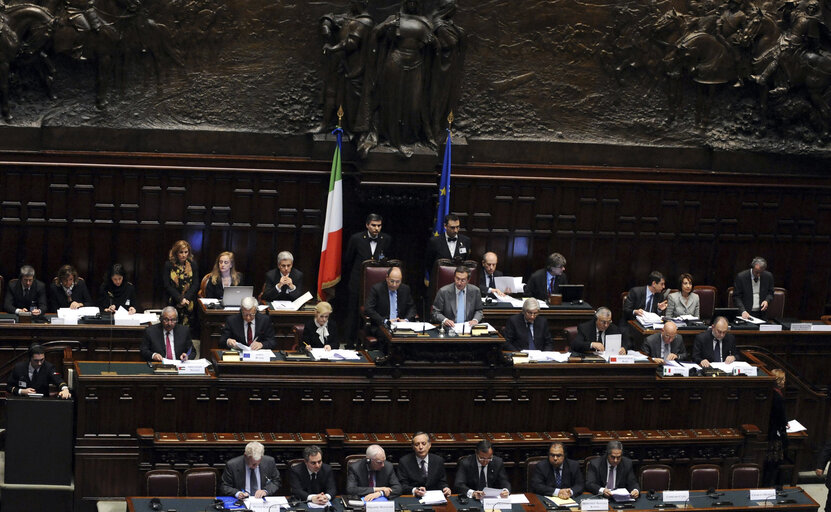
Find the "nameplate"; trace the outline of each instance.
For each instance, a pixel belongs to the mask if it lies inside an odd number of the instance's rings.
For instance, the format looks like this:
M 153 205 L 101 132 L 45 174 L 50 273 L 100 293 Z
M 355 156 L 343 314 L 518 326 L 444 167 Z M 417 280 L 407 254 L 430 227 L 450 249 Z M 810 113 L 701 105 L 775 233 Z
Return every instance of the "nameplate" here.
M 270 361 L 271 357 L 273 353 L 269 349 L 264 351 L 250 351 L 242 353 L 242 360 L 247 361 L 266 362 Z
M 635 364 L 635 356 L 629 355 L 613 355 L 609 357 L 609 364 Z
M 768 489 L 749 489 L 749 499 L 752 501 L 776 500 L 776 490 L 772 488 Z
M 394 501 L 380 501 L 374 500 L 372 501 L 366 502 L 366 512 L 395 512 L 395 505 Z
M 485 511 L 496 510 L 511 510 L 513 506 L 509 498 L 484 498 L 482 501 L 482 506 Z
M 663 365 L 663 376 L 689 376 L 689 372 L 690 368 L 688 367 L 671 366 Z
M 821 332 L 831 332 L 831 324 L 812 324 L 812 331 Z
M 206 370 L 202 367 L 193 365 L 183 365 L 181 366 L 177 366 L 179 376 L 180 375 L 204 375 Z
M 605 499 L 585 499 L 580 502 L 580 507 L 581 511 L 605 511 L 609 509 L 609 500 Z
M 734 367 L 732 370 L 732 374 L 735 376 L 743 375 L 746 376 L 756 376 L 758 375 L 756 367 Z
M 769 324 L 765 323 L 767 324 L 760 324 L 758 329 L 762 332 L 773 332 L 782 331 L 782 325 L 780 324 Z
M 812 324 L 810 323 L 807 322 L 803 323 L 792 323 L 790 327 L 790 330 L 796 332 L 800 332 L 811 331 L 812 329 Z
M 664 491 L 662 494 L 662 498 L 664 502 L 687 502 L 689 499 L 689 490 L 683 491 Z

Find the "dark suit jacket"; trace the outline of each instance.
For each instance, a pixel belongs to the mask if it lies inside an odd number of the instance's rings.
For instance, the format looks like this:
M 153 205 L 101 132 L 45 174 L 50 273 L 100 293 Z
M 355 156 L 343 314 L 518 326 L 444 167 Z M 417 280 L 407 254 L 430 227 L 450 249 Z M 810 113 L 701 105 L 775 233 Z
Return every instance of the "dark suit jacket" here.
M 641 286 L 630 289 L 624 303 L 624 320 L 627 322 L 635 318 L 634 311 L 640 309 L 646 309 L 646 302 L 647 286 Z M 667 300 L 668 292 L 666 288 L 662 293 L 654 294 L 651 306 L 651 312 L 661 315 L 664 313 L 659 311 L 657 307 L 658 303 Z
M 477 461 L 475 453 L 462 458 L 458 465 L 455 477 L 453 491 L 461 495 L 466 495 L 469 490 L 484 490 L 479 487 L 479 477 Z M 487 466 L 486 471 L 487 485 L 492 488 L 501 489 L 508 489 L 510 492 L 511 487 L 505 471 L 503 462 L 501 458 L 494 456 Z
M 390 251 L 392 244 L 392 237 L 382 232 L 378 234 L 376 248 L 373 254 L 370 244 L 371 240 L 366 229 L 361 232 L 355 233 L 349 238 L 344 256 L 344 266 L 350 269 L 349 289 L 350 293 L 359 294 L 359 290 L 361 282 L 361 270 L 363 261 L 373 259 L 380 261 L 386 259 L 390 259 Z
M 505 329 L 505 342 L 503 346 L 503 350 L 512 351 L 528 350 L 529 346 L 529 333 L 523 313 L 518 313 L 508 318 Z M 543 350 L 548 351 L 553 350 L 553 342 L 551 336 L 547 319 L 539 314 L 534 321 L 534 342 L 536 350 Z
M 447 481 L 443 458 L 437 455 L 428 453 L 427 460 L 427 466 L 428 474 L 426 479 L 418 465 L 418 461 L 414 453 L 410 453 L 400 458 L 397 469 L 399 478 L 404 493 L 411 494 L 413 488 L 424 487 L 428 490 L 441 490 L 449 486 Z
M 596 325 L 596 320 L 592 319 L 578 325 L 577 334 L 570 346 L 570 352 L 592 352 L 591 343 L 595 342 L 597 330 Z M 605 331 L 606 334 L 622 334 L 620 328 L 614 324 L 610 324 Z M 621 342 L 622 346 L 628 349 L 631 349 L 631 343 L 627 336 L 623 335 Z
M 365 312 L 375 326 L 383 325 L 384 321 L 389 318 L 390 310 L 389 290 L 386 281 L 382 281 L 372 286 L 366 303 Z M 401 284 L 397 291 L 397 309 L 399 318 L 410 320 L 414 319 L 416 315 L 415 307 L 410 288 L 405 284 Z
M 47 290 L 50 312 L 56 312 L 60 308 L 69 308 L 72 301 L 81 303 L 85 306 L 95 306 L 84 280 L 78 280 L 72 288 L 72 294 L 71 301 L 64 291 L 62 286 L 53 282 L 48 285 Z
M 589 462 L 586 484 L 586 490 L 594 494 L 598 494 L 601 488 L 606 488 L 608 473 L 608 463 L 606 455 Z M 633 469 L 633 465 L 631 459 L 623 456 L 616 468 L 615 483 L 615 488 L 625 488 L 630 491 L 638 488 L 638 482 Z
M 132 307 L 139 311 L 139 305 L 136 299 L 135 288 L 133 284 L 125 280 L 120 286 L 116 287 L 111 280 L 107 280 L 107 282 L 103 283 L 99 290 L 99 295 L 98 304 L 101 309 L 105 309 L 112 305 L 128 309 Z
M 205 290 L 205 298 L 212 298 L 222 300 L 224 296 L 224 289 L 221 278 L 217 279 L 217 283 L 215 285 L 210 278 L 207 279 Z M 240 286 L 244 281 L 244 277 L 243 273 L 238 273 L 239 279 L 239 283 L 235 286 Z
M 348 470 L 347 479 L 346 494 L 351 495 L 364 496 L 373 492 L 373 488 L 369 486 L 369 476 L 368 463 L 367 459 L 361 459 L 349 465 Z M 385 461 L 384 466 L 381 470 L 376 472 L 376 476 L 375 487 L 390 487 L 392 491 L 388 498 L 396 498 L 402 494 L 402 487 L 394 470 L 392 463 Z
M 293 465 L 289 470 L 288 478 L 291 495 L 302 501 L 306 501 L 310 495 L 315 495 L 321 492 L 328 494 L 332 499 L 336 496 L 337 492 L 333 470 L 330 465 L 323 463 L 317 474 L 316 484 L 313 488 L 310 476 L 305 464 L 303 462 Z
M 220 495 L 227 496 L 233 496 L 241 490 L 245 490 L 246 472 L 248 469 L 245 464 L 244 456 L 238 456 L 228 461 L 222 475 L 220 485 Z M 275 495 L 279 490 L 281 481 L 274 458 L 269 456 L 263 456 L 258 468 L 259 474 L 260 486 L 271 496 Z
M 480 267 L 479 272 L 478 285 L 480 289 L 481 293 L 483 297 L 490 296 L 495 296 L 492 294 L 488 294 L 488 290 L 490 287 L 486 280 L 487 275 L 483 267 Z M 499 277 L 504 276 L 502 272 L 498 270 L 494 270 L 494 277 Z
M 44 313 L 48 311 L 48 305 L 46 293 L 46 287 L 44 283 L 35 279 L 29 292 L 29 299 L 24 302 L 23 293 L 23 289 L 19 279 L 12 279 L 9 283 L 5 299 L 5 310 L 9 313 L 15 313 L 15 309 L 26 309 L 31 311 L 33 301 L 37 303 L 39 309 Z
M 163 327 L 161 323 L 146 327 L 144 332 L 144 336 L 140 346 L 140 352 L 144 361 L 151 361 L 153 353 L 159 353 L 163 358 L 166 354 L 166 348 Z M 173 330 L 173 345 L 175 358 L 178 359 L 182 353 L 188 353 L 189 357 L 192 355 L 193 349 L 190 329 L 186 326 L 178 323 Z
M 543 268 L 534 272 L 529 278 L 525 288 L 525 295 L 534 297 L 540 300 L 547 300 L 549 296 L 547 276 L 547 269 Z M 564 273 L 555 279 L 555 293 L 559 293 L 559 285 L 564 284 L 568 284 L 568 278 L 566 273 Z
M 285 300 L 292 301 L 297 299 L 305 293 L 303 285 L 303 273 L 297 269 L 293 267 L 289 274 L 295 287 L 293 292 L 288 292 L 288 287 L 284 286 L 278 292 L 276 285 L 280 280 L 282 276 L 278 267 L 267 272 L 265 278 L 264 290 L 262 299 L 269 302 L 277 300 Z
M 714 355 L 713 350 L 713 341 L 712 330 L 710 329 L 695 336 L 692 360 L 694 363 L 698 364 L 705 359 L 712 363 Z M 738 360 L 739 354 L 737 349 L 734 335 L 728 332 L 723 338 L 721 346 L 721 355 L 722 361 L 731 354 Z
M 831 461 L 831 439 L 825 443 L 825 444 L 818 456 L 817 462 L 815 468 L 824 470 L 825 467 L 828 462 Z M 831 489 L 831 470 L 826 475 L 825 484 L 827 488 Z
M 59 389 L 66 385 L 61 376 L 52 364 L 45 360 L 41 366 L 37 374 L 33 380 L 29 378 L 28 367 L 30 362 L 28 358 L 26 360 L 18 362 L 13 368 L 9 376 L 7 383 L 7 389 L 11 395 L 17 395 L 19 389 L 32 388 L 38 393 L 49 396 L 49 384 L 52 383 Z
M 324 344 L 321 343 L 317 331 L 318 327 L 313 317 L 305 322 L 302 340 L 303 342 L 309 345 L 313 348 L 324 348 Z M 338 334 L 337 325 L 331 315 L 327 324 L 327 329 L 330 335 L 326 338 L 326 342 L 334 349 L 339 348 L 340 343 L 340 339 Z
M 434 236 L 429 239 L 427 248 L 425 254 L 425 266 L 426 272 L 432 273 L 434 262 L 438 259 L 444 258 L 453 260 L 457 259 L 462 260 L 472 259 L 472 244 L 470 238 L 459 233 L 454 254 L 451 255 L 447 246 L 446 235 L 447 234 L 443 233 L 438 236 Z
M 739 310 L 740 314 L 746 311 L 751 312 L 753 304 L 752 273 L 750 269 L 747 269 L 738 273 L 735 279 L 733 299 L 735 305 Z M 763 271 L 760 278 L 759 302 L 767 301 L 770 307 L 773 300 L 774 290 L 774 285 L 772 273 L 768 271 Z
M 446 317 L 455 321 L 456 311 L 456 290 L 454 282 L 440 288 L 432 305 L 432 321 L 437 322 L 443 322 Z M 481 323 L 483 316 L 483 307 L 481 297 L 481 293 L 478 287 L 468 284 L 466 288 L 465 297 L 465 322 L 474 319 Z
M 227 318 L 221 332 L 220 344 L 220 348 L 226 348 L 228 338 L 247 344 L 247 327 L 241 314 L 235 314 Z M 275 349 L 277 346 L 274 327 L 271 320 L 268 315 L 259 312 L 255 315 L 254 338 L 262 344 L 264 349 Z
M 557 490 L 555 471 L 549 460 L 543 460 L 536 464 L 533 471 L 529 485 L 529 491 L 546 496 L 554 495 L 556 488 Z M 578 462 L 567 458 L 563 463 L 560 489 L 571 489 L 574 496 L 580 495 L 584 489 L 584 478 Z
M 658 358 L 660 358 L 662 353 L 662 345 L 663 343 L 661 333 L 656 333 L 649 336 L 645 339 L 641 350 L 648 356 Z M 676 334 L 675 338 L 670 345 L 670 352 L 676 354 L 679 360 L 687 360 L 688 356 L 682 336 L 680 334 Z

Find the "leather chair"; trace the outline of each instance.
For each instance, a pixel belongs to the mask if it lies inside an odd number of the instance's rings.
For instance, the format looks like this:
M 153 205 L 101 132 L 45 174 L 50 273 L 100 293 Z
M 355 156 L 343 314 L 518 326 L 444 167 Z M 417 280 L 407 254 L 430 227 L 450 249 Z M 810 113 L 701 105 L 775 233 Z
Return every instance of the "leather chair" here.
M 192 468 L 184 471 L 185 496 L 192 497 L 198 496 L 201 497 L 212 497 L 216 496 L 217 490 L 217 473 L 215 469 L 211 468 Z
M 340 477 L 339 488 L 345 491 L 347 478 L 349 467 L 351 464 L 357 461 L 364 460 L 367 458 L 365 452 L 360 454 L 354 454 L 346 456 L 344 460 Z
M 753 488 L 758 488 L 760 483 L 760 477 L 761 471 L 759 465 L 754 463 L 738 463 L 732 465 L 730 469 L 730 488 L 734 489 Z
M 646 491 L 663 491 L 671 489 L 671 469 L 669 465 L 657 464 L 644 466 L 640 475 L 640 489 Z
M 732 286 L 727 288 L 727 307 L 729 308 L 733 308 L 735 307 L 733 297 L 734 291 L 734 287 Z
M 585 457 L 584 464 L 584 477 L 587 481 L 588 479 L 588 469 L 591 462 L 601 457 L 601 455 L 593 455 L 586 458 Z
M 534 456 L 526 459 L 526 484 L 525 488 L 530 490 L 530 484 L 534 469 L 536 465 L 547 460 L 549 458 L 546 456 Z
M 720 466 L 713 464 L 699 464 L 697 465 L 693 465 L 690 469 L 690 489 L 695 490 L 707 489 L 720 487 Z
M 569 326 L 563 329 L 563 336 L 566 343 L 564 347 L 560 347 L 555 345 L 554 349 L 557 351 L 569 351 L 572 344 L 577 335 L 578 331 L 578 326 Z
M 717 287 L 706 285 L 697 285 L 692 288 L 694 293 L 698 294 L 700 302 L 700 312 L 699 317 L 702 319 L 711 319 L 713 316 L 716 302 L 717 292 Z
M 2 276 L 0 276 L 0 304 L 4 304 L 4 292 L 5 290 L 3 284 L 4 286 L 4 280 Z
M 366 301 L 372 287 L 376 284 L 385 280 L 389 268 L 395 266 L 400 267 L 403 275 L 404 271 L 402 261 L 393 259 L 380 262 L 376 260 L 366 260 L 362 262 L 362 267 L 361 286 L 359 294 L 359 311 L 361 319 L 361 326 L 358 332 L 358 336 L 361 343 L 364 348 L 371 348 L 377 346 L 378 341 L 376 337 L 369 334 L 370 330 L 371 322 L 369 318 L 365 313 Z
M 478 264 L 472 260 L 466 260 L 459 264 L 455 264 L 452 260 L 441 258 L 435 262 L 432 275 L 436 277 L 430 282 L 430 295 L 431 299 L 430 306 L 435 298 L 438 291 L 441 287 L 454 282 L 455 269 L 461 265 L 468 267 L 471 271 L 469 279 L 469 284 L 476 285 L 478 276 Z
M 621 311 L 620 316 L 621 322 L 627 322 L 627 321 L 624 316 L 626 298 L 628 297 L 628 291 L 626 291 L 621 293 Z
M 303 335 L 305 328 L 305 324 L 295 324 L 292 328 L 292 332 L 294 340 L 292 347 L 292 351 L 297 351 L 298 347 L 302 345 L 302 341 Z
M 149 470 L 145 476 L 145 495 L 153 497 L 171 496 L 180 496 L 180 474 L 177 470 L 163 469 Z
M 197 295 L 200 299 L 205 297 L 207 283 L 211 277 L 211 273 L 209 273 L 202 277 L 199 289 Z

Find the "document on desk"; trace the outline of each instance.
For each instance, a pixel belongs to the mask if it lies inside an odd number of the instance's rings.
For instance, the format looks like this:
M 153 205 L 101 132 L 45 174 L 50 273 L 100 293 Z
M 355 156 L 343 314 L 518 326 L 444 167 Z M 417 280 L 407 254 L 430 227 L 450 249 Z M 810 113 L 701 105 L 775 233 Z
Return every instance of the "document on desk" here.
M 622 334 L 606 334 L 605 339 L 604 352 L 616 354 L 620 351 L 622 343 Z
M 415 332 L 423 332 L 428 331 L 434 328 L 432 324 L 425 322 L 423 322 L 397 321 L 399 322 L 393 322 L 392 325 L 393 331 L 401 329 L 402 330 L 411 330 Z
M 753 367 L 748 363 L 743 361 L 736 361 L 732 363 L 717 362 L 711 363 L 711 367 L 721 370 L 728 373 L 732 373 L 734 368 L 749 368 Z
M 499 498 L 502 491 L 502 489 L 491 488 L 486 486 L 483 490 L 485 499 L 486 498 Z
M 629 349 L 626 355 L 633 356 L 636 362 L 648 362 L 649 358 L 649 357 L 642 353 L 638 351 Z
M 509 497 L 510 503 L 515 504 L 528 504 L 530 503 L 527 497 L 522 493 L 518 493 L 516 494 L 510 494 Z
M 307 302 L 313 298 L 310 292 L 307 292 L 297 299 L 293 301 L 273 301 L 271 304 L 273 309 L 280 311 L 297 311 Z
M 443 504 L 447 502 L 446 498 L 441 490 L 428 490 L 425 494 L 419 501 L 421 504 L 430 505 Z
M 495 278 L 495 284 L 496 288 L 504 292 L 508 289 L 508 293 L 516 293 L 524 291 L 524 285 L 522 282 L 522 277 L 508 276 L 499 276 Z
M 562 362 L 567 362 L 571 352 L 559 352 L 535 350 L 522 350 L 522 352 L 528 354 L 529 362 L 545 362 L 554 361 L 564 363 Z
M 250 497 L 245 499 L 244 502 L 247 508 L 253 512 L 268 512 L 271 506 L 276 506 L 285 509 L 289 508 L 287 499 L 283 496 L 267 496 L 263 498 L 256 498 Z
M 751 315 L 748 318 L 744 319 L 740 316 L 737 316 L 736 319 L 742 319 L 746 321 L 747 322 L 755 324 L 764 324 L 765 320 L 760 319 Z
M 339 349 L 331 350 L 327 350 L 323 348 L 311 348 L 312 357 L 316 360 L 360 360 L 361 356 L 357 351 L 353 350 Z
M 795 420 L 790 420 L 787 424 L 787 433 L 795 433 L 803 431 L 807 431 L 807 428 L 801 424 L 801 423 L 794 419 Z
M 570 498 L 566 499 L 562 499 L 557 496 L 547 496 L 546 498 L 553 502 L 556 506 L 561 507 L 563 506 L 568 507 L 574 507 L 578 505 L 578 503 L 574 499 Z
M 632 497 L 629 490 L 622 488 L 611 491 L 612 499 L 617 502 L 621 502 L 636 501 Z
M 200 298 L 201 303 L 207 306 L 216 304 L 216 305 L 220 304 L 220 300 L 215 298 Z
M 473 328 L 467 321 L 462 323 L 458 323 L 454 325 L 453 330 L 458 334 L 471 334 L 472 328 Z M 489 334 L 495 333 L 496 329 L 491 325 L 487 323 L 479 323 L 474 327 L 479 328 L 486 327 Z
M 136 313 L 131 315 L 127 310 L 120 306 L 113 315 L 114 323 L 116 325 L 131 326 L 137 326 L 146 323 L 154 323 L 158 322 L 158 315 L 151 313 Z

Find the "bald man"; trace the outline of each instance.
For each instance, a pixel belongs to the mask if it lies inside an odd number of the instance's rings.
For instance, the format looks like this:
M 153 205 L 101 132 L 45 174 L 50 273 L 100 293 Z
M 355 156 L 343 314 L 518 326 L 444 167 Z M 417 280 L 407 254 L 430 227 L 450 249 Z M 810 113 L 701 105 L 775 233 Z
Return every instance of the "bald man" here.
M 644 341 L 642 350 L 647 356 L 652 357 L 657 363 L 664 363 L 665 361 L 684 360 L 688 358 L 682 336 L 678 334 L 678 327 L 673 321 L 667 321 L 663 327 L 662 332 L 653 334 L 647 337 Z
M 733 363 L 736 359 L 737 353 L 735 338 L 729 331 L 729 324 L 725 317 L 717 317 L 709 330 L 703 332 L 696 336 L 694 343 L 693 356 L 693 362 L 705 368 L 710 367 L 711 363 L 718 362 Z
M 482 270 L 477 284 L 481 291 L 483 297 L 490 297 L 498 299 L 506 296 L 506 294 L 511 292 L 511 289 L 501 290 L 496 287 L 495 278 L 503 276 L 503 273 L 497 269 L 498 257 L 494 252 L 488 252 L 484 254 L 482 261 Z

